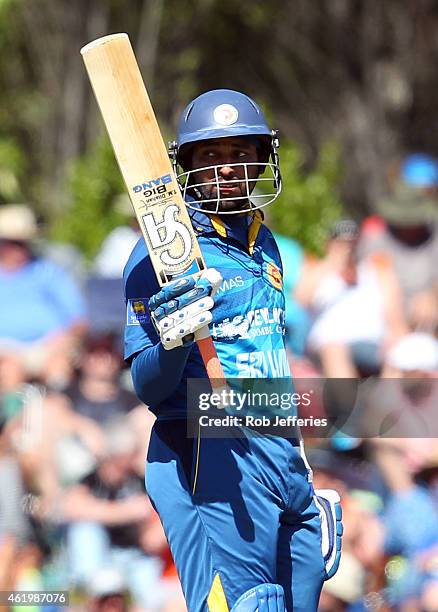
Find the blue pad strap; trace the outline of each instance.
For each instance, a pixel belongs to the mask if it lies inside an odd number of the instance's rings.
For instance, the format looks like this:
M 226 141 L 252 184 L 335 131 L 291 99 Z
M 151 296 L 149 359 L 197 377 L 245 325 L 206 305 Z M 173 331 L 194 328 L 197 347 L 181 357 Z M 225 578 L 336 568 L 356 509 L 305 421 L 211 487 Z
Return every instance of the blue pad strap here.
M 232 608 L 230 612 L 285 612 L 284 593 L 283 589 L 279 584 L 264 583 L 253 588 L 245 592 L 237 601 Z

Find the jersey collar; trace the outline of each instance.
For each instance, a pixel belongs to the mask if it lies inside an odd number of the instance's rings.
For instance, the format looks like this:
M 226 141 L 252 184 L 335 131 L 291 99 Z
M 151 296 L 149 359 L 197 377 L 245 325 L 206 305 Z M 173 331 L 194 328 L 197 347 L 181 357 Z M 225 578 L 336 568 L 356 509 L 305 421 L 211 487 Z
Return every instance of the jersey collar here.
M 259 210 L 246 214 L 245 219 L 247 230 L 243 232 L 241 216 L 237 224 L 236 218 L 230 215 L 221 217 L 217 215 L 208 215 L 199 210 L 199 211 L 190 210 L 190 215 L 192 224 L 197 235 L 212 233 L 218 235 L 223 238 L 232 238 L 244 246 L 252 256 L 254 249 L 258 234 L 263 224 L 263 213 Z

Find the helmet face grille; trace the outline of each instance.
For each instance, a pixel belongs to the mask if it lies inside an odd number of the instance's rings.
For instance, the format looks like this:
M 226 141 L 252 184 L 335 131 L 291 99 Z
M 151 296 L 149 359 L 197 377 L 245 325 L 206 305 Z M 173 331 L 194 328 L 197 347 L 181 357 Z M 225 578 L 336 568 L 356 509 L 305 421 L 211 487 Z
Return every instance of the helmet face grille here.
M 238 214 L 255 210 L 271 204 L 281 193 L 281 177 L 278 165 L 273 163 L 255 163 L 227 164 L 227 167 L 235 167 L 244 171 L 244 177 L 225 180 L 220 176 L 220 170 L 222 166 L 214 165 L 181 173 L 177 176 L 187 207 L 196 210 L 209 214 Z M 238 185 L 241 195 L 225 195 L 220 191 L 225 187 L 232 187 Z M 215 175 L 209 180 L 200 182 L 196 175 L 206 170 Z M 230 202 L 235 203 L 233 209 L 224 210 L 223 205 Z M 251 172 L 257 170 L 257 177 L 250 178 Z

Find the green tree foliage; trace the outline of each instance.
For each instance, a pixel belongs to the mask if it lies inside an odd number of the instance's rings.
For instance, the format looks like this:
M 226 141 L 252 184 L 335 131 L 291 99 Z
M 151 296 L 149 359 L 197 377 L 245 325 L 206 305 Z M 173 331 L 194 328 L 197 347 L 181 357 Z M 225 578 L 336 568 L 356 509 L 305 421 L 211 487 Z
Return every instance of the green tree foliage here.
M 357 217 L 370 213 L 376 200 L 386 191 L 386 164 L 414 149 L 438 155 L 434 126 L 438 101 L 435 73 L 438 56 L 438 8 L 432 0 L 370 2 L 366 0 L 293 0 L 253 0 L 246 2 L 227 0 L 77 0 L 0 0 L 0 203 L 18 199 L 32 203 L 58 233 L 69 234 L 63 226 L 65 209 L 73 202 L 76 211 L 79 188 L 70 174 L 72 163 L 79 178 L 82 161 L 92 164 L 102 124 L 79 53 L 80 46 L 100 36 L 121 30 L 129 33 L 162 128 L 174 134 L 179 113 L 191 98 L 208 89 L 224 87 L 241 90 L 268 107 L 281 134 L 301 144 L 305 159 L 298 155 L 290 173 L 286 169 L 288 153 L 283 146 L 286 197 L 290 190 L 297 212 L 286 214 L 277 221 L 314 251 L 319 249 L 322 232 L 304 224 L 316 221 L 319 228 L 326 225 L 325 216 L 336 198 L 326 200 L 324 193 L 332 193 L 331 162 L 324 143 L 335 138 L 343 161 L 342 195 L 348 209 Z M 95 227 L 96 241 L 74 234 L 74 241 L 84 243 L 90 256 L 109 218 Z M 107 195 L 101 200 L 89 198 L 88 207 L 96 206 L 95 219 L 110 206 Z M 311 215 L 312 206 L 324 216 Z
M 123 182 L 115 160 L 111 146 L 106 137 L 99 140 L 92 150 L 73 164 L 71 170 L 67 188 L 72 202 L 63 215 L 58 216 L 53 227 L 53 238 L 73 244 L 79 248 L 89 260 L 94 256 L 106 235 L 116 226 L 126 222 L 126 218 L 113 207 L 116 196 L 124 191 Z
M 13 138 L 3 137 L 0 136 L 0 199 L 6 202 L 23 200 L 21 185 L 24 169 L 24 158 L 21 150 Z
M 294 238 L 307 250 L 316 254 L 322 253 L 330 226 L 341 217 L 343 208 L 338 193 L 338 186 L 341 172 L 338 148 L 332 143 L 326 143 L 322 146 L 315 165 L 311 170 L 304 169 L 304 156 L 301 149 L 294 142 L 288 141 L 281 145 L 280 154 L 283 183 L 283 188 L 280 197 L 269 209 L 269 216 L 271 227 L 282 234 Z

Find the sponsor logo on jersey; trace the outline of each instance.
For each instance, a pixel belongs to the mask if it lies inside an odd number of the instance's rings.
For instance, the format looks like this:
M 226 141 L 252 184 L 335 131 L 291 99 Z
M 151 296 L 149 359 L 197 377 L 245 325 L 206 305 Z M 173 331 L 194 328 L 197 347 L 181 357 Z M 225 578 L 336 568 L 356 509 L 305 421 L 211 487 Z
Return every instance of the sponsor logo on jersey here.
M 266 274 L 269 281 L 276 289 L 282 289 L 283 285 L 283 281 L 281 272 L 279 268 L 275 265 L 271 263 L 266 263 Z
M 221 104 L 214 109 L 213 113 L 214 121 L 220 125 L 224 126 L 228 126 L 233 124 L 237 122 L 238 116 L 238 112 L 237 108 L 230 104 Z
M 242 276 L 238 275 L 232 278 L 226 279 L 225 279 L 219 288 L 218 287 L 217 293 L 223 293 L 231 289 L 243 287 L 244 283 Z
M 140 325 L 149 321 L 148 302 L 148 298 L 135 298 L 131 299 L 128 299 L 127 306 L 127 325 Z
M 248 378 L 278 378 L 291 376 L 285 348 L 275 350 L 259 351 L 240 353 L 236 354 L 236 365 L 239 377 Z
M 245 339 L 275 334 L 284 335 L 285 331 L 285 316 L 284 309 L 277 307 L 272 308 L 266 307 L 251 310 L 244 314 L 235 316 L 231 320 L 228 318 L 224 319 L 219 323 L 213 323 L 212 328 L 212 335 L 214 339 L 231 339 L 240 338 Z

